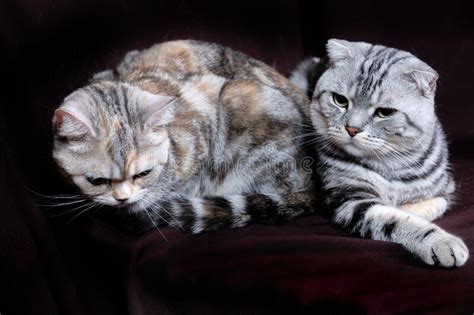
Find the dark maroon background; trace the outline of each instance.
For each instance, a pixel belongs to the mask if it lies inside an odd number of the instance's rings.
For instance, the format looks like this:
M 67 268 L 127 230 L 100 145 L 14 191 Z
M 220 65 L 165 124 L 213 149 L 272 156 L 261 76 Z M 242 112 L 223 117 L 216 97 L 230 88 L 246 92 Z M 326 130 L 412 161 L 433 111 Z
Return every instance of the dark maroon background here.
M 467 1 L 451 1 L 437 4 L 433 1 L 397 1 L 387 6 L 385 1 L 318 1 L 318 5 L 310 5 L 311 1 L 126 1 L 3 0 L 0 4 L 0 46 L 2 75 L 0 132 L 0 314 L 138 314 L 236 312 L 244 313 L 319 312 L 369 314 L 426 312 L 471 314 L 474 310 L 474 258 L 461 269 L 443 270 L 425 266 L 405 252 L 399 245 L 352 238 L 336 230 L 320 217 L 301 218 L 282 226 L 257 226 L 193 236 L 163 227 L 168 243 L 155 231 L 136 238 L 125 234 L 111 226 L 85 217 L 67 223 L 71 217 L 50 218 L 34 204 L 34 196 L 23 187 L 45 194 L 54 194 L 74 191 L 56 172 L 51 160 L 51 117 L 54 109 L 68 93 L 86 83 L 91 74 L 117 62 L 126 51 L 177 38 L 191 38 L 217 42 L 245 52 L 272 65 L 286 75 L 304 56 L 324 54 L 324 42 L 331 37 L 380 43 L 411 51 L 434 67 L 440 74 L 437 99 L 439 115 L 449 134 L 454 168 L 459 187 L 458 204 L 438 224 L 462 237 L 474 252 L 474 109 L 472 98 L 474 55 L 473 19 Z

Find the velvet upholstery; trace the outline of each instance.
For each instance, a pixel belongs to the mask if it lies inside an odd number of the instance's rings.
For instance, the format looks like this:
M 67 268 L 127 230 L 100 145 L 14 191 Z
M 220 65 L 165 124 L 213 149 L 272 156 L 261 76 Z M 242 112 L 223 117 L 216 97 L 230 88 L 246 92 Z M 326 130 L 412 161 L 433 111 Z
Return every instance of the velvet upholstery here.
M 262 60 L 286 74 L 305 56 L 323 54 L 325 41 L 332 37 L 375 42 L 411 51 L 436 69 L 440 75 L 437 98 L 439 116 L 449 135 L 453 166 L 458 185 L 457 204 L 437 224 L 463 238 L 473 253 L 474 247 L 474 110 L 471 97 L 474 47 L 473 22 L 466 2 L 455 0 L 438 5 L 433 2 L 398 1 L 387 6 L 380 1 L 304 1 L 240 1 L 236 3 L 216 1 L 111 1 L 5 0 L 0 3 L 0 32 L 3 75 L 0 124 L 0 314 L 121 314 L 296 313 L 448 313 L 471 314 L 474 310 L 474 258 L 461 268 L 444 270 L 424 265 L 396 244 L 353 238 L 339 231 L 319 216 L 300 218 L 279 226 L 253 226 L 192 236 L 167 227 L 161 229 L 167 241 L 155 230 L 140 236 L 129 235 L 93 216 L 83 215 L 69 222 L 73 216 L 55 216 L 38 206 L 42 201 L 38 193 L 50 195 L 75 191 L 58 175 L 51 158 L 51 117 L 55 108 L 68 93 L 86 83 L 91 74 L 117 62 L 125 52 L 170 39 L 191 38 L 224 44 Z

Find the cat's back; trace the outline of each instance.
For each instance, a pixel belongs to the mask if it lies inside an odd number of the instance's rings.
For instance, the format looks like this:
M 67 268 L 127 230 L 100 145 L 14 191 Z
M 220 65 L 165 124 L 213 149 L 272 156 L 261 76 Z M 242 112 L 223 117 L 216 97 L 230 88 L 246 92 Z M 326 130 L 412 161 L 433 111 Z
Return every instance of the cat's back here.
M 125 58 L 124 63 L 138 71 L 145 73 L 160 72 L 165 72 L 178 79 L 185 80 L 191 76 L 199 75 L 212 74 L 223 77 L 227 79 L 256 79 L 265 76 L 264 80 L 272 84 L 279 83 L 283 85 L 287 84 L 286 79 L 273 69 L 262 62 L 254 59 L 242 53 L 218 44 L 192 40 L 176 40 L 157 44 L 141 51 L 134 51 L 128 54 L 133 58 Z
M 166 73 L 176 80 L 185 80 L 194 75 L 204 74 L 206 71 L 205 61 L 202 60 L 204 51 L 212 55 L 207 57 L 213 59 L 218 53 L 217 47 L 210 47 L 212 44 L 205 45 L 195 41 L 187 40 L 177 40 L 156 44 L 139 52 L 135 51 L 129 53 L 122 63 L 123 66 L 131 68 L 130 75 L 135 75 L 158 74 Z M 202 46 L 208 46 L 207 49 Z
M 155 76 L 168 79 L 183 84 L 200 76 L 209 76 L 214 75 L 227 81 L 244 80 L 257 84 L 261 84 L 284 91 L 285 94 L 289 95 L 299 102 L 304 102 L 301 91 L 273 68 L 264 63 L 236 50 L 213 43 L 191 40 L 177 40 L 156 44 L 147 49 L 129 52 L 118 67 L 121 76 L 127 80 L 134 80 L 141 77 Z
M 199 107 L 205 103 L 210 103 L 206 106 L 205 111 L 212 111 L 211 107 L 217 104 L 225 108 L 229 116 L 238 129 L 245 129 L 270 115 L 269 124 L 273 124 L 278 120 L 289 121 L 295 120 L 301 123 L 306 114 L 309 102 L 306 96 L 288 80 L 271 67 L 242 53 L 221 45 L 193 40 L 177 40 L 157 44 L 145 50 L 129 52 L 117 69 L 123 79 L 139 86 L 153 93 L 168 93 L 172 95 L 179 95 Z

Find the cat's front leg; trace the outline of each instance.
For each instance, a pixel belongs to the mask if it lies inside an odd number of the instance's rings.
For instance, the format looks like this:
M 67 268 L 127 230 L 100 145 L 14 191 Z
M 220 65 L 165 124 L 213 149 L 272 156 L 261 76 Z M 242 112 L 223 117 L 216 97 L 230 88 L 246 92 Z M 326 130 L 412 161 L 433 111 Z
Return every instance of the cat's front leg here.
M 385 205 L 374 199 L 366 200 L 352 200 L 344 203 L 334 212 L 334 221 L 347 229 L 351 232 L 376 240 L 390 241 L 401 244 L 411 252 L 419 257 L 426 263 L 430 265 L 436 265 L 444 267 L 451 267 L 464 265 L 468 258 L 469 254 L 467 247 L 461 239 L 445 231 L 436 225 L 420 217 L 391 206 Z
M 442 197 L 436 197 L 409 204 L 404 204 L 400 206 L 400 209 L 409 212 L 425 219 L 429 221 L 433 221 L 440 217 L 445 213 L 448 208 L 449 204 L 446 198 Z

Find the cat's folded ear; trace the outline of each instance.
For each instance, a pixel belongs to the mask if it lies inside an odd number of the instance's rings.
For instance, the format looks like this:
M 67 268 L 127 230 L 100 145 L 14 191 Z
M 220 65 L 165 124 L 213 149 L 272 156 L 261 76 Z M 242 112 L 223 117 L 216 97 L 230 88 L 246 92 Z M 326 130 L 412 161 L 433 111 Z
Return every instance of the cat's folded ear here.
M 174 105 L 177 97 L 169 96 L 152 94 L 142 90 L 142 101 L 145 102 L 144 113 L 144 126 L 145 130 L 149 130 L 153 131 L 162 126 L 167 124 L 173 120 L 174 116 Z
M 60 107 L 55 111 L 53 120 L 54 130 L 56 134 L 60 137 L 77 140 L 85 138 L 86 136 L 90 136 L 94 137 L 96 136 L 90 123 L 89 119 L 83 115 L 66 108 Z
M 353 52 L 351 48 L 351 44 L 349 41 L 338 39 L 329 39 L 326 45 L 327 51 L 327 52 L 329 59 L 333 62 L 341 61 L 342 60 L 353 57 Z
M 436 89 L 436 84 L 439 76 L 434 70 L 430 69 L 413 69 L 406 73 L 409 77 L 409 78 L 415 82 L 420 91 L 424 96 L 428 96 L 433 95 Z

